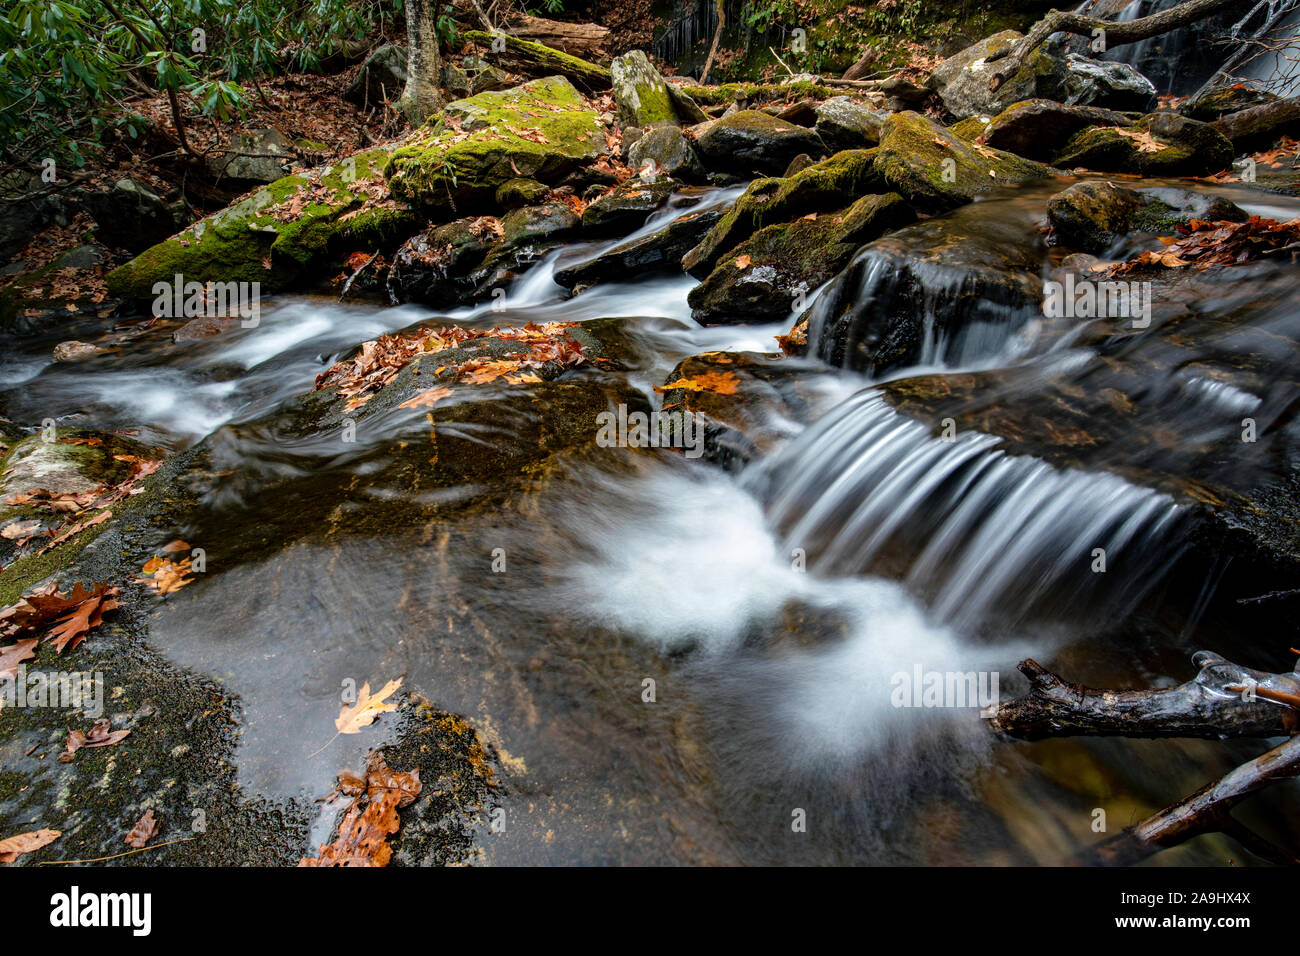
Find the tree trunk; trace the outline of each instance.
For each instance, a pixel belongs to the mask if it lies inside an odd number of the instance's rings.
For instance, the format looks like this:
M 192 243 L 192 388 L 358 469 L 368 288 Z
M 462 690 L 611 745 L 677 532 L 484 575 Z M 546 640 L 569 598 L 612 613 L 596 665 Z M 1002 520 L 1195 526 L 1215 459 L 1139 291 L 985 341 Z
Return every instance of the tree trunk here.
M 406 8 L 408 43 L 407 82 L 397 106 L 413 126 L 420 126 L 444 104 L 439 85 L 441 68 L 441 61 L 436 24 L 442 0 L 407 0 Z
M 708 75 L 717 52 L 720 40 L 725 24 L 725 0 L 716 0 L 717 23 L 712 41 L 699 81 L 702 84 L 706 83 Z
M 1008 78 L 1016 74 L 1030 54 L 1054 33 L 1063 32 L 1090 37 L 1097 29 L 1103 32 L 1107 49 L 1153 37 L 1208 17 L 1241 0 L 1187 0 L 1158 13 L 1127 22 L 1100 19 L 1071 12 L 1052 11 L 1035 24 L 1025 36 L 1002 52 L 990 56 L 986 62 L 1000 61 L 1000 65 L 990 80 L 989 87 L 995 90 Z

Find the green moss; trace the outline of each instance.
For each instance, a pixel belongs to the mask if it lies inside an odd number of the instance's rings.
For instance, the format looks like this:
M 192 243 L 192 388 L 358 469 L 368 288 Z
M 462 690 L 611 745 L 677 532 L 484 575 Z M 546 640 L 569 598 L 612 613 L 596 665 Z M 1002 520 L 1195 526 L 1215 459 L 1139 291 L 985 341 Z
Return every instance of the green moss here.
M 769 83 L 729 83 L 716 86 L 706 86 L 690 85 L 682 87 L 682 91 L 699 104 L 710 106 L 728 105 L 739 102 L 754 104 L 809 98 L 824 100 L 843 94 L 844 90 L 835 90 L 806 80 L 787 84 Z
M 386 147 L 359 153 L 313 175 L 301 173 L 281 178 L 236 204 L 197 222 L 176 236 L 154 246 L 107 275 L 108 290 L 115 296 L 133 299 L 151 298 L 154 283 L 182 275 L 185 281 L 257 282 L 265 293 L 280 289 L 309 274 L 323 259 L 356 246 L 393 243 L 416 226 L 414 213 L 393 203 L 361 210 L 367 198 L 361 186 L 381 176 L 388 154 Z M 271 210 L 292 197 L 302 189 L 316 187 L 317 195 L 292 222 L 279 221 Z
M 559 177 L 581 163 L 596 159 L 605 149 L 604 133 L 595 110 L 588 109 L 575 88 L 563 77 L 548 77 L 505 91 L 483 93 L 448 105 L 443 112 L 459 119 L 459 130 L 441 121 L 392 154 L 384 169 L 393 193 L 427 211 L 451 209 L 460 212 L 493 200 L 496 190 L 515 177 L 531 178 L 544 182 Z
M 507 34 L 492 35 L 482 31 L 472 30 L 462 34 L 465 40 L 491 49 L 495 41 L 504 41 L 505 50 L 496 55 L 506 63 L 527 67 L 525 72 L 546 75 L 558 75 L 587 89 L 609 89 L 612 79 L 610 69 L 535 42 L 521 40 Z

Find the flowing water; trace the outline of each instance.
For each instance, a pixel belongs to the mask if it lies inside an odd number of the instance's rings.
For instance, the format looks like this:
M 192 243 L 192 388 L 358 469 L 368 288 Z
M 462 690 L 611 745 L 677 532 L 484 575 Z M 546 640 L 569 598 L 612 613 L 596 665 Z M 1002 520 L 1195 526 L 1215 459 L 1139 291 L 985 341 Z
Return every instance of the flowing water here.
M 138 430 L 141 438 L 179 451 L 203 441 L 211 462 L 194 510 L 176 534 L 209 546 L 211 571 L 153 611 L 148 640 L 175 665 L 216 680 L 242 704 L 237 774 L 248 792 L 312 801 L 329 793 L 339 767 L 357 768 L 389 724 L 335 742 L 326 757 L 309 757 L 329 734 L 341 682 L 405 677 L 404 688 L 465 719 L 496 749 L 505 831 L 478 830 L 478 860 L 490 863 L 1060 863 L 1092 840 L 1092 808 L 1104 806 L 1121 825 L 1192 790 L 1247 751 L 1236 745 L 1100 740 L 1014 745 L 994 741 L 974 708 L 895 707 L 899 676 L 934 671 L 1000 675 L 1003 696 L 1017 691 L 1014 663 L 1032 654 L 1094 684 L 1151 682 L 1181 671 L 1198 635 L 1167 629 L 1136 612 L 1185 543 L 1177 500 L 1109 471 L 1058 467 L 969 431 L 950 443 L 886 405 L 875 381 L 819 362 L 788 360 L 824 413 L 809 428 L 783 420 L 784 446 L 738 475 L 678 455 L 576 444 L 498 494 L 488 482 L 414 493 L 385 477 L 398 448 L 429 441 L 424 411 L 391 409 L 367 418 L 356 445 L 293 430 L 298 400 L 327 366 L 364 340 L 420 322 L 479 326 L 621 317 L 625 388 L 651 400 L 678 360 L 706 350 L 768 351 L 787 326 L 699 328 L 688 316 L 689 277 L 652 276 L 599 285 L 570 299 L 551 279 L 559 258 L 593 255 L 609 244 L 548 256 L 510 290 L 504 313 L 484 304 L 437 316 L 420 306 L 341 305 L 324 298 L 285 296 L 264 304 L 260 326 L 177 346 L 163 330 L 121 332 L 118 350 L 78 363 L 48 364 L 51 341 L 23 340 L 0 361 L 0 411 L 17 421 Z M 1076 374 L 1088 364 L 1086 343 L 991 335 L 978 350 L 927 350 L 926 369 L 1016 368 L 1030 385 Z M 490 427 L 437 426 L 442 456 L 473 446 L 499 451 L 529 431 L 531 411 L 508 408 Z M 1108 582 L 1079 570 L 1099 542 L 1117 562 L 1132 554 L 1139 572 Z M 437 520 L 367 522 L 367 515 L 400 501 L 447 509 Z M 1025 199 L 1011 195 L 977 204 L 985 222 L 1024 225 Z M 1164 853 L 1160 862 L 1221 862 L 1219 843 Z M 1207 379 L 1195 387 L 1234 411 L 1253 396 L 1222 392 Z M 325 840 L 333 815 L 320 810 L 312 840 Z M 488 386 L 460 400 L 503 403 Z

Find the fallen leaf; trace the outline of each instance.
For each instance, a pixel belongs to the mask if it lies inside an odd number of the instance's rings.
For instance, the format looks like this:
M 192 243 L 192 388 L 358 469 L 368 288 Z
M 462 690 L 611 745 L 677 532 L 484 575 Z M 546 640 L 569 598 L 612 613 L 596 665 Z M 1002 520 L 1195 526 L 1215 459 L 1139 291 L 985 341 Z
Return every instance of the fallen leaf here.
M 15 540 L 29 536 L 41 527 L 41 522 L 36 519 L 30 519 L 9 524 L 0 530 L 0 536 L 10 540 Z
M 675 389 L 684 389 L 692 391 L 708 391 L 727 395 L 734 394 L 738 389 L 739 381 L 735 373 L 725 372 L 706 372 L 690 378 L 684 377 L 663 386 L 656 386 L 656 391 L 663 392 Z
M 72 762 L 78 749 L 112 746 L 121 742 L 132 732 L 128 729 L 112 731 L 111 722 L 107 717 L 95 720 L 88 734 L 78 730 L 70 730 L 65 752 L 58 756 L 60 762 Z
M 439 400 L 452 394 L 454 390 L 444 387 L 438 387 L 422 391 L 397 407 L 402 408 L 413 408 L 432 407 Z
M 402 678 L 387 681 L 382 689 L 371 696 L 368 682 L 364 683 L 356 703 L 350 706 L 344 706 L 335 722 L 338 734 L 354 734 L 370 724 L 382 713 L 395 711 L 398 704 L 384 702 L 401 686 Z
M 752 259 L 748 254 L 737 257 L 734 261 L 736 268 L 740 270 L 745 270 L 751 265 Z
M 19 639 L 16 644 L 0 648 L 0 680 L 11 679 L 17 674 L 18 665 L 37 656 L 35 650 L 39 638 Z
M 158 829 L 158 822 L 154 817 L 153 811 L 149 808 L 124 839 L 128 846 L 138 849 L 143 849 L 156 834 Z
M 0 863 L 11 863 L 16 861 L 18 857 L 39 849 L 51 843 L 62 835 L 60 830 L 42 829 L 13 836 L 0 841 Z

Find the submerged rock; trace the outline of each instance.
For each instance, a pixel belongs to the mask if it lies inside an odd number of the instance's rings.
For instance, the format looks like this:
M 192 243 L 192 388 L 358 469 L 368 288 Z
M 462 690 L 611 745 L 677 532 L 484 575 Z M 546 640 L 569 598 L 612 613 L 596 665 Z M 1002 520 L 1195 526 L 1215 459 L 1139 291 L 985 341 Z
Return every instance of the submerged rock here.
M 827 151 L 819 136 L 813 131 L 775 117 L 759 110 L 741 110 L 706 125 L 697 138 L 697 149 L 707 168 L 737 175 L 752 173 L 774 175 L 782 173 L 796 156 L 803 153 L 819 156 Z
M 1046 205 L 1056 243 L 1101 255 L 1133 231 L 1170 236 L 1177 226 L 1193 219 L 1242 222 L 1248 218 L 1247 214 L 1233 203 L 1220 197 L 1173 188 L 1130 189 L 1106 182 L 1091 181 L 1077 184 L 1051 197 Z
M 442 112 L 459 123 L 459 130 L 442 120 L 418 132 L 409 142 L 391 153 L 384 171 L 394 195 L 430 212 L 453 208 L 465 212 L 485 205 L 505 182 L 523 177 L 551 184 L 581 164 L 593 161 L 606 151 L 605 135 L 596 112 L 586 107 L 578 91 L 565 78 L 559 76 L 536 80 L 506 91 L 482 93 L 447 105 Z
M 898 194 L 867 195 L 845 209 L 764 227 L 721 258 L 709 276 L 689 293 L 694 318 L 703 324 L 781 319 L 802 306 L 803 298 L 837 273 L 846 264 L 860 245 L 915 219 L 915 213 Z

